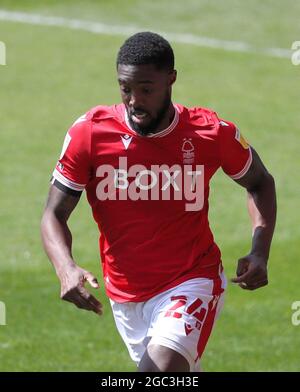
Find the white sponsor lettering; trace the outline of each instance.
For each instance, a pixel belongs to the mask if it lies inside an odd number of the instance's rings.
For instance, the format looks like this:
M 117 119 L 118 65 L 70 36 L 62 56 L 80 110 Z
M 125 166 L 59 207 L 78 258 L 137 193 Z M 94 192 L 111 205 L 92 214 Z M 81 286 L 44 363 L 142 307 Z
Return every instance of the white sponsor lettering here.
M 0 301 L 0 325 L 6 325 L 6 307 L 4 302 Z
M 96 196 L 100 201 L 109 200 L 186 200 L 185 207 L 185 211 L 197 211 L 203 209 L 204 199 L 204 169 L 203 165 L 197 165 L 194 171 L 192 165 L 174 165 L 170 167 L 167 165 L 151 165 L 150 170 L 143 165 L 137 164 L 127 168 L 127 157 L 120 157 L 118 168 L 108 165 L 103 165 L 99 166 L 96 172 L 96 176 L 101 178 L 96 189 Z
M 116 200 L 115 183 L 115 173 L 111 165 L 102 165 L 97 168 L 96 175 L 96 177 L 104 177 L 107 173 L 107 176 L 99 182 L 96 188 L 96 195 L 98 199 L 102 201 L 109 200 Z
M 0 41 L 0 65 L 6 65 L 6 46 L 4 42 Z
M 293 302 L 291 307 L 293 311 L 294 310 L 296 311 L 292 314 L 292 318 L 291 320 L 293 325 L 295 326 L 299 326 L 300 324 L 300 301 L 297 301 Z
M 167 177 L 167 182 L 163 185 L 162 190 L 165 190 L 172 185 L 176 191 L 179 191 L 179 188 L 175 181 L 175 178 L 180 174 L 180 170 L 178 170 L 174 171 L 173 175 L 168 171 L 167 170 L 163 170 L 164 175 Z
M 291 58 L 292 64 L 296 66 L 300 64 L 300 41 L 296 41 L 292 43 L 292 47 L 291 48 L 294 52 L 292 54 Z

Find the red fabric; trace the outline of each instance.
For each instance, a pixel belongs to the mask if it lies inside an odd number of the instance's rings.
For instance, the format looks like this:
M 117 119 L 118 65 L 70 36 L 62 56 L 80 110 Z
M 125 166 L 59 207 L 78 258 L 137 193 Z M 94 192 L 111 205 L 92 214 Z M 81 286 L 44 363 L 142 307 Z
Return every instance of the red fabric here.
M 222 289 L 221 284 L 222 286 L 221 278 L 217 278 L 214 280 L 214 284 L 212 293 L 213 297 L 210 302 L 208 306 L 208 310 L 207 315 L 202 327 L 199 338 L 197 352 L 198 350 L 198 358 L 200 359 L 203 353 L 211 333 L 215 320 L 219 297 L 224 290 Z
M 208 109 L 200 108 L 189 109 L 176 104 L 178 123 L 160 135 L 153 137 L 140 137 L 125 123 L 125 107 L 121 104 L 112 106 L 98 106 L 79 119 L 70 129 L 68 133 L 71 139 L 54 172 L 54 177 L 74 189 L 86 189 L 88 199 L 101 234 L 99 243 L 106 290 L 109 297 L 118 302 L 143 301 L 186 280 L 199 277 L 217 278 L 220 262 L 220 252 L 214 241 L 208 222 L 208 210 L 209 180 L 221 165 L 228 174 L 233 175 L 242 171 L 250 157 L 249 149 L 245 149 L 235 137 L 235 126 L 231 123 L 222 126 L 216 113 Z M 183 170 L 185 164 L 190 164 L 192 169 L 197 169 L 196 165 L 203 165 L 204 173 L 203 208 L 196 211 L 186 211 L 186 204 L 191 202 L 184 197 L 180 200 L 174 200 L 175 194 L 174 187 L 169 184 L 171 200 L 162 200 L 162 188 L 167 178 L 158 177 L 161 182 L 158 200 L 122 200 L 120 189 L 116 189 L 112 180 L 106 188 L 116 192 L 116 200 L 98 200 L 105 175 L 98 170 L 108 164 L 115 169 L 119 168 L 119 157 L 127 159 L 128 169 L 137 164 L 143 165 L 147 170 L 151 170 L 151 165 L 176 165 Z M 128 177 L 129 187 L 137 180 L 133 177 Z M 151 191 L 146 191 L 149 197 Z

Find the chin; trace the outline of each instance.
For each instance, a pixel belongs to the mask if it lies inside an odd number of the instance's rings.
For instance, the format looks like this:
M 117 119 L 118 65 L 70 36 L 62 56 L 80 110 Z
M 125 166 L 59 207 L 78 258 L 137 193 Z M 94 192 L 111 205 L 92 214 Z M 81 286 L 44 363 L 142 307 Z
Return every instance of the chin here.
M 142 136 L 146 136 L 154 132 L 152 131 L 154 130 L 147 128 L 143 128 L 136 124 L 134 127 L 132 127 L 135 131 L 136 132 L 140 135 Z
M 134 131 L 143 136 L 147 136 L 149 134 L 154 132 L 152 127 L 151 124 L 139 124 L 135 122 L 130 118 L 130 124 Z

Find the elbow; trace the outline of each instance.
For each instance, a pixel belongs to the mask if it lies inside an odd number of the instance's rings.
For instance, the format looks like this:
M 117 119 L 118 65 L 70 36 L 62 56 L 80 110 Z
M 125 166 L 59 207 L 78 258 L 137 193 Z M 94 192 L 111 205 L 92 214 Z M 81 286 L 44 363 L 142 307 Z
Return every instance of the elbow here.
M 248 193 L 252 194 L 256 194 L 261 192 L 267 189 L 268 191 L 273 192 L 274 192 L 275 195 L 275 188 L 276 188 L 275 184 L 275 180 L 273 176 L 268 172 L 267 171 L 262 174 L 256 182 L 256 183 L 251 186 L 252 187 L 247 188 Z
M 266 174 L 267 180 L 271 185 L 272 186 L 275 188 L 275 180 L 273 176 L 268 172 Z
M 275 198 L 276 190 L 276 186 L 274 177 L 269 173 L 267 173 L 266 178 L 266 182 L 267 186 L 271 193 L 272 192 L 274 195 Z

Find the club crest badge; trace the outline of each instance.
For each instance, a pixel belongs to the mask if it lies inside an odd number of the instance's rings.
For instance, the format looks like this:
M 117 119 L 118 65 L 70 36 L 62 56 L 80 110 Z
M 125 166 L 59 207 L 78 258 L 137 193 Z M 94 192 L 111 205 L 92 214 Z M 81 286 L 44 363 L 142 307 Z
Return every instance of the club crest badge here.
M 182 149 L 183 157 L 183 163 L 186 164 L 193 164 L 194 162 L 195 157 L 194 146 L 191 138 L 184 138 L 183 141 Z

